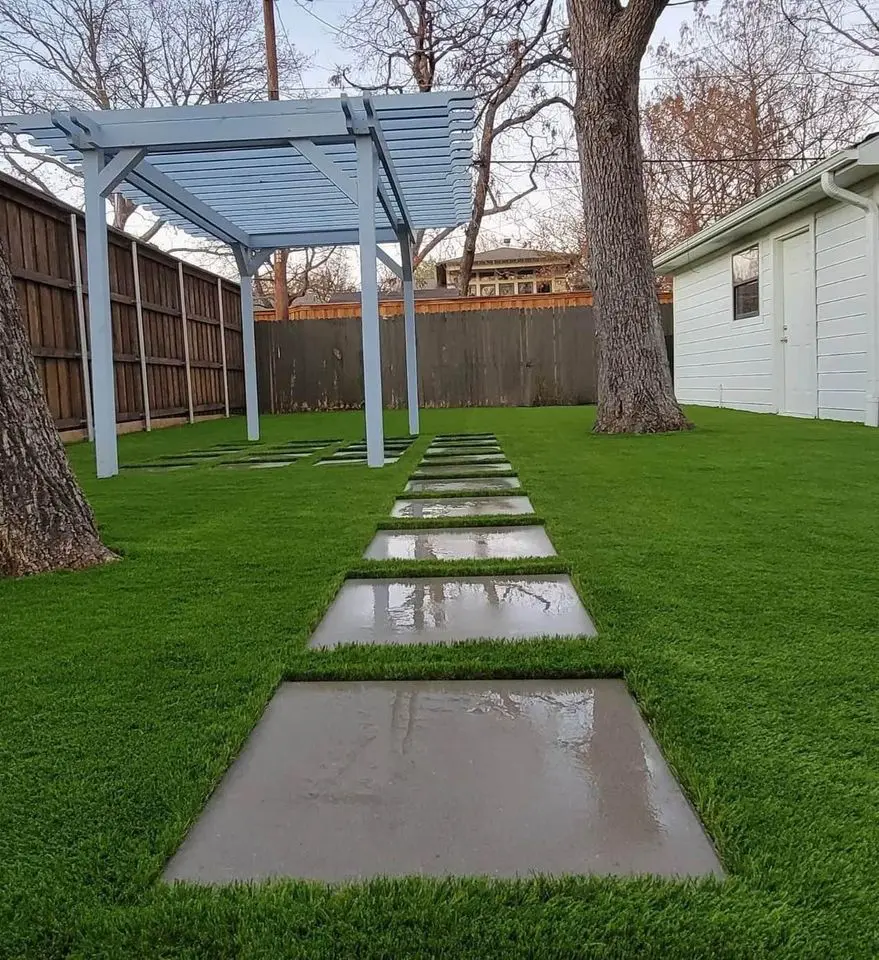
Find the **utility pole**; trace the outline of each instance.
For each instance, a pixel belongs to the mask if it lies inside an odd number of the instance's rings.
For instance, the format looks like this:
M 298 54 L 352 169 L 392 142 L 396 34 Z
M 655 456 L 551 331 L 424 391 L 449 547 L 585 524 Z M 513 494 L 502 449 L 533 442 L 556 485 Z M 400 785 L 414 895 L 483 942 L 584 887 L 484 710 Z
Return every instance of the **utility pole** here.
M 269 101 L 279 101 L 279 84 L 276 35 L 274 17 L 274 0 L 263 0 L 264 31 L 265 37 L 267 69 L 267 92 Z M 273 283 L 275 320 L 287 320 L 289 311 L 289 294 L 287 284 L 287 276 L 288 250 L 277 250 L 273 258 Z

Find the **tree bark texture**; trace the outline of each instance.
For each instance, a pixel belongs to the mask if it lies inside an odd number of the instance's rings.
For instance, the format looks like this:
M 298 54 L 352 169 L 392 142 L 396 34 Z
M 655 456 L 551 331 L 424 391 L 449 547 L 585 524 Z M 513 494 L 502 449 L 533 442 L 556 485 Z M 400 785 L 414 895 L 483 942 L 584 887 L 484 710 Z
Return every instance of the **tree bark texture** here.
M 0 243 L 0 576 L 18 576 L 64 569 L 81 569 L 115 559 L 115 555 L 101 543 L 92 512 L 68 464 L 63 444 L 51 418 L 20 313 L 5 251 Z
M 585 222 L 593 281 L 598 359 L 598 409 L 594 431 L 602 433 L 650 433 L 688 429 L 690 425 L 675 399 L 650 251 L 639 122 L 639 67 L 655 22 L 666 0 L 632 0 L 623 8 L 614 0 L 569 0 L 571 50 L 576 76 L 574 119 L 579 152 Z

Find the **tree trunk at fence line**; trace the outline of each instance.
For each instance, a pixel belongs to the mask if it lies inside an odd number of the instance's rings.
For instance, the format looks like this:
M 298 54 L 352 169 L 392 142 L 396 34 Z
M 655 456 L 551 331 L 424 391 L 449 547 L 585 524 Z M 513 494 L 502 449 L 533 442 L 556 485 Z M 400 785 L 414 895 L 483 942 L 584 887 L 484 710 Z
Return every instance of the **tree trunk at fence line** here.
M 631 0 L 624 8 L 615 0 L 569 0 L 571 50 L 577 79 L 574 119 L 579 151 L 585 222 L 593 281 L 598 359 L 598 409 L 594 431 L 602 433 L 650 433 L 688 429 L 690 425 L 675 399 L 665 344 L 648 236 L 647 209 L 643 183 L 638 100 L 640 63 L 656 21 L 668 0 Z
M 18 305 L 4 247 L 0 243 L 0 576 L 16 576 L 66 569 L 81 569 L 117 558 L 102 544 L 89 506 L 69 466 L 63 444 L 53 422 L 37 372 Z

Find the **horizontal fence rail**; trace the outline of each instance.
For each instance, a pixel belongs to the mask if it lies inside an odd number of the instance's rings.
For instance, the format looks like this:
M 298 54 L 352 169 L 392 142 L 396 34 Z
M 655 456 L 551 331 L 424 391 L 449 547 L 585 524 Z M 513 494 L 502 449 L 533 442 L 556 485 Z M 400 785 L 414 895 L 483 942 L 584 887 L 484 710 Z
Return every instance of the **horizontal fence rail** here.
M 471 298 L 495 302 L 478 310 L 471 309 L 471 299 L 445 302 L 444 310 L 418 310 L 417 329 L 420 397 L 424 407 L 563 405 L 593 403 L 597 397 L 594 321 L 591 306 L 550 303 L 537 297 L 528 299 L 529 307 L 497 308 L 497 298 Z M 257 350 L 261 411 L 267 412 L 361 408 L 363 401 L 359 311 L 358 304 L 332 304 L 323 306 L 355 308 L 351 314 L 257 324 Z M 405 407 L 406 393 L 404 328 L 402 315 L 384 315 L 381 322 L 381 339 L 384 403 L 389 408 Z M 671 329 L 671 304 L 662 303 L 664 328 Z
M 110 281 L 117 419 L 121 429 L 152 426 L 157 421 L 220 415 L 244 409 L 244 389 L 239 286 L 175 258 L 120 231 L 108 227 Z M 0 173 L 0 239 L 7 251 L 23 318 L 53 418 L 60 431 L 87 431 L 90 423 L 88 352 L 88 292 L 85 264 L 84 220 L 79 211 Z

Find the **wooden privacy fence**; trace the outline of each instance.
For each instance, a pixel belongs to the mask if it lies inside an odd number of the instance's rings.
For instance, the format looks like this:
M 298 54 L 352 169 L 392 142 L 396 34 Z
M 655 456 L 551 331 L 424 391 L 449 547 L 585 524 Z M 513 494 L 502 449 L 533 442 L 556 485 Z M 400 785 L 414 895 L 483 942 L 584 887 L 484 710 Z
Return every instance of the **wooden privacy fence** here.
M 417 337 L 421 403 L 426 407 L 579 404 L 596 401 L 596 373 L 593 312 L 591 306 L 544 304 L 536 296 L 518 307 L 471 309 L 471 304 L 446 301 L 443 310 L 417 311 Z M 256 324 L 260 409 L 265 412 L 359 408 L 363 403 L 361 337 L 359 315 Z M 406 392 L 403 318 L 397 314 L 381 318 L 381 339 L 384 405 L 390 408 L 405 406 Z M 666 330 L 671 327 L 671 304 L 662 305 Z
M 216 415 L 244 408 L 244 389 L 239 286 L 179 260 L 120 231 L 108 227 L 117 424 L 150 427 L 153 421 Z M 83 217 L 78 211 L 0 173 L 0 239 L 8 252 L 21 310 L 53 417 L 60 431 L 86 430 L 91 417 L 89 393 L 87 334 L 88 289 L 85 274 L 85 241 Z

